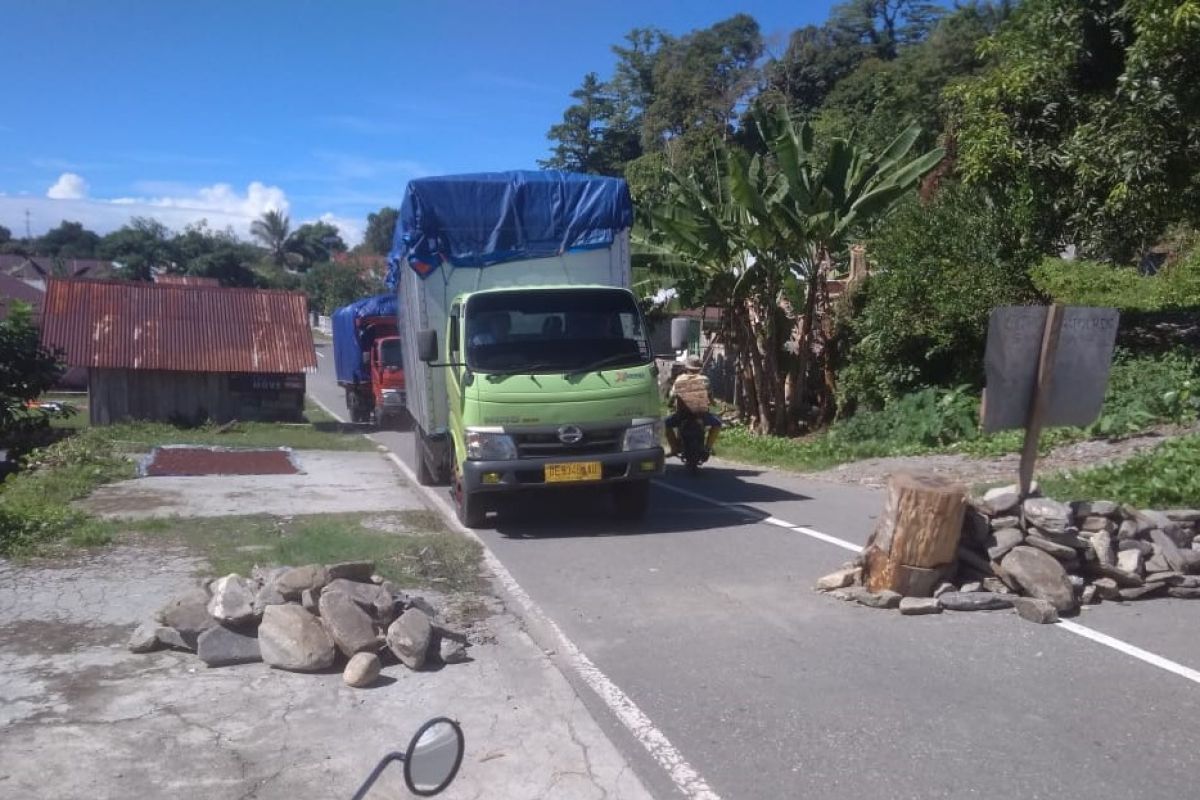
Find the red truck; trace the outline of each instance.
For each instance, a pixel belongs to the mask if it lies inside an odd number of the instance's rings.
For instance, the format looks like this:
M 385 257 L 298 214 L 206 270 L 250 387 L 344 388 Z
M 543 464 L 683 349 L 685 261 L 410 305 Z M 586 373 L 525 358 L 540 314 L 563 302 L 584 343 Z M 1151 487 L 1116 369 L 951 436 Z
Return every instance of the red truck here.
M 353 423 L 373 422 L 380 427 L 398 427 L 407 414 L 405 399 L 405 385 L 396 295 L 386 294 L 363 299 L 336 310 L 332 316 L 333 350 L 338 384 L 345 390 L 347 408 Z

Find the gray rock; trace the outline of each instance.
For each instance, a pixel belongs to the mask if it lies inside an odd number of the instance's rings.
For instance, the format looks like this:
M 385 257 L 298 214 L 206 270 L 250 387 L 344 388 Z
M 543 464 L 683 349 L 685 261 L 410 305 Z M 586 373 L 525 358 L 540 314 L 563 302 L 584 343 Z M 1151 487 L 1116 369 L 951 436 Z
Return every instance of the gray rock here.
M 424 597 L 416 595 L 406 596 L 405 603 L 408 607 L 418 609 L 424 612 L 430 619 L 434 619 L 438 616 L 436 608 Z
M 174 598 L 157 613 L 156 619 L 166 626 L 172 628 L 179 634 L 187 649 L 194 650 L 200 633 L 216 624 L 208 612 L 208 594 L 204 589 L 196 588 Z
M 1098 563 L 1102 563 L 1111 566 L 1116 564 L 1117 556 L 1113 546 L 1113 542 L 1110 532 L 1104 531 L 1098 531 L 1089 539 L 1090 545 Z
M 1023 543 L 1025 534 L 1017 527 L 1007 527 L 995 531 L 993 535 L 993 544 L 988 549 L 988 556 L 993 561 L 999 560 L 1014 547 Z
M 1003 570 L 1020 585 L 1024 593 L 1032 597 L 1050 601 L 1060 614 L 1070 614 L 1077 608 L 1074 590 L 1062 565 L 1051 556 L 1033 547 L 1019 546 L 1006 555 L 1002 561 Z
M 172 649 L 191 651 L 196 650 L 195 646 L 189 646 L 178 631 L 173 628 L 162 626 L 157 629 L 156 634 L 158 640 L 162 646 Z
M 431 618 L 423 611 L 417 608 L 409 608 L 388 627 L 387 634 L 387 644 L 399 660 L 411 669 L 422 669 L 427 658 L 432 633 Z
M 340 592 L 327 589 L 321 593 L 318 603 L 322 623 L 340 651 L 348 657 L 360 652 L 379 650 L 380 644 L 372 618 L 350 598 Z
M 385 580 L 383 576 L 377 573 L 370 576 L 370 582 L 374 584 L 382 584 Z
M 1103 577 L 1095 580 L 1092 585 L 1096 590 L 1100 598 L 1106 600 L 1116 600 L 1120 599 L 1118 582 L 1114 579 L 1109 577 Z
M 991 530 L 995 531 L 1008 528 L 1018 529 L 1021 523 L 1020 518 L 1014 515 L 1007 515 L 1005 516 L 993 518 L 990 523 Z
M 942 607 L 938 598 L 903 597 L 899 603 L 899 610 L 902 615 L 916 615 L 937 614 L 942 612 Z
M 863 586 L 852 586 L 841 589 L 833 590 L 828 593 L 829 596 L 842 601 L 851 602 L 855 602 L 863 594 L 868 591 Z
M 1156 529 L 1149 532 L 1151 542 L 1157 547 L 1162 558 L 1170 570 L 1182 572 L 1188 567 L 1181 552 L 1173 539 L 1168 536 L 1164 531 Z
M 451 664 L 462 663 L 468 660 L 467 647 L 464 643 L 449 638 L 441 637 L 439 641 L 439 657 L 442 663 L 447 664 Z
M 1142 552 L 1138 549 L 1126 549 L 1118 552 L 1117 557 L 1117 568 L 1124 572 L 1135 575 L 1140 575 L 1142 572 Z
M 1081 594 L 1086 584 L 1085 579 L 1081 576 L 1072 574 L 1068 574 L 1067 578 L 1071 585 L 1074 592 L 1077 595 Z
M 1162 512 L 1169 520 L 1179 523 L 1190 523 L 1194 524 L 1200 521 L 1200 510 L 1194 509 L 1170 509 Z
M 277 577 L 288 571 L 291 568 L 280 566 L 264 566 L 255 564 L 250 571 L 250 581 L 259 586 L 273 585 Z
M 319 594 L 310 589 L 306 589 L 301 592 L 300 601 L 302 608 L 312 614 L 319 614 Z
M 267 606 L 258 633 L 262 660 L 271 666 L 294 671 L 313 671 L 325 669 L 332 665 L 336 656 L 335 644 L 322 625 L 319 619 L 296 604 Z
M 879 592 L 865 592 L 857 598 L 857 602 L 862 605 L 873 608 L 892 609 L 898 607 L 902 597 L 899 593 L 889 590 L 883 590 Z
M 1174 571 L 1162 571 L 1148 574 L 1145 579 L 1145 584 L 1158 583 L 1163 583 L 1171 586 L 1182 585 L 1185 576 L 1181 573 Z
M 1121 540 L 1130 540 L 1136 538 L 1138 531 L 1137 523 L 1131 520 L 1125 520 L 1120 525 L 1118 532 L 1118 538 Z
M 1017 614 L 1022 618 L 1040 624 L 1051 624 L 1059 621 L 1059 614 L 1054 604 L 1046 600 L 1032 597 L 1013 597 L 1012 601 Z
M 300 600 L 302 594 L 306 589 L 315 592 L 323 588 L 329 581 L 328 573 L 323 565 L 308 565 L 300 567 L 290 568 L 276 577 L 274 583 L 279 592 L 289 600 Z
M 197 655 L 208 667 L 217 667 L 237 664 L 258 662 L 262 660 L 258 639 L 251 631 L 234 629 L 223 625 L 217 625 L 201 634 L 198 640 Z
M 1148 558 L 1154 554 L 1154 548 L 1150 542 L 1139 539 L 1126 539 L 1124 540 L 1118 540 L 1117 545 L 1118 552 L 1126 550 L 1139 550 L 1143 555 L 1143 557 Z
M 983 590 L 999 594 L 1009 594 L 1013 592 L 1002 580 L 996 577 L 988 577 L 983 579 L 982 584 Z
M 1162 531 L 1178 544 L 1186 545 L 1186 541 L 1191 538 L 1184 526 L 1171 520 L 1161 512 L 1150 510 L 1142 510 L 1133 512 L 1133 520 L 1137 523 L 1139 535 L 1146 535 L 1151 531 L 1157 529 Z
M 964 593 L 971 592 L 980 592 L 984 590 L 982 581 L 973 581 L 962 584 L 959 591 Z
M 1027 525 L 1035 526 L 1043 531 L 1051 533 L 1064 533 L 1071 522 L 1071 509 L 1065 504 L 1046 498 L 1027 498 L 1022 505 L 1022 515 Z
M 853 568 L 844 568 L 824 576 L 817 581 L 815 589 L 826 591 L 843 588 L 856 583 L 861 576 L 861 568 L 855 567 Z
M 1179 587 L 1192 588 L 1200 588 L 1200 576 L 1192 575 L 1183 575 L 1178 582 Z
M 1184 572 L 1191 574 L 1200 573 L 1200 551 L 1196 550 L 1180 550 L 1180 556 L 1184 563 Z
M 327 565 L 326 570 L 329 580 L 341 579 L 358 582 L 370 582 L 375 570 L 375 563 L 371 561 L 348 561 Z
M 365 688 L 375 683 L 379 676 L 381 669 L 380 659 L 377 654 L 368 652 L 358 652 L 350 658 L 343 672 L 343 680 L 349 686 L 356 688 Z
M 208 613 L 219 622 L 237 625 L 247 622 L 255 616 L 253 606 L 255 595 L 247 581 L 238 574 L 229 574 L 214 581 L 210 587 L 212 594 L 207 606 Z
M 273 581 L 262 585 L 256 592 L 252 605 L 252 609 L 255 617 L 260 617 L 267 606 L 272 605 L 280 605 L 288 602 L 283 596 L 275 587 Z
M 1152 583 L 1138 587 L 1124 588 L 1119 590 L 1120 597 L 1124 600 L 1135 600 L 1145 598 L 1161 592 L 1167 588 L 1165 583 Z
M 935 590 L 933 594 L 935 598 L 939 597 L 947 592 L 955 591 L 957 590 L 954 584 L 947 582 L 942 582 Z
M 129 640 L 128 649 L 134 653 L 147 653 L 159 649 L 162 645 L 157 637 L 158 625 L 153 623 L 141 623 L 134 631 Z
M 998 516 L 1016 509 L 1020 501 L 1020 493 L 1018 485 L 1010 485 L 990 489 L 986 491 L 980 504 L 992 516 Z
M 1171 586 L 1167 590 L 1168 596 L 1179 599 L 1200 599 L 1200 587 Z
M 1013 596 L 1004 596 L 988 592 L 975 592 L 971 593 L 955 592 L 948 592 L 937 599 L 945 609 L 957 611 L 969 611 L 998 610 L 1011 608 L 1013 604 Z
M 1073 559 L 1076 555 L 1075 549 L 1071 547 L 1053 542 L 1038 534 L 1034 533 L 1030 533 L 1025 539 L 1025 545 L 1034 547 L 1058 559 Z
M 1111 534 L 1115 534 L 1118 529 L 1118 525 L 1106 517 L 1098 516 L 1090 516 L 1085 518 L 1080 526 L 1081 531 L 1085 533 L 1101 532 L 1102 531 Z
M 340 593 L 348 597 L 371 616 L 377 624 L 386 627 L 396 618 L 396 603 L 393 596 L 394 585 L 386 581 L 379 585 L 351 581 L 344 579 L 335 579 L 326 586 L 324 591 Z
M 1076 516 L 1080 518 L 1092 516 L 1099 517 L 1110 517 L 1118 513 L 1120 507 L 1115 503 L 1110 501 L 1100 500 L 1095 501 L 1081 501 L 1073 504 L 1073 509 Z
M 1086 586 L 1081 594 L 1081 603 L 1084 605 L 1093 605 L 1099 603 L 1101 599 L 1097 587 L 1093 585 Z
M 1112 567 L 1101 564 L 1094 565 L 1095 572 L 1101 576 L 1109 578 L 1113 580 L 1122 588 L 1130 588 L 1142 586 L 1144 582 L 1143 578 L 1138 574 L 1121 569 L 1118 562 L 1118 566 Z

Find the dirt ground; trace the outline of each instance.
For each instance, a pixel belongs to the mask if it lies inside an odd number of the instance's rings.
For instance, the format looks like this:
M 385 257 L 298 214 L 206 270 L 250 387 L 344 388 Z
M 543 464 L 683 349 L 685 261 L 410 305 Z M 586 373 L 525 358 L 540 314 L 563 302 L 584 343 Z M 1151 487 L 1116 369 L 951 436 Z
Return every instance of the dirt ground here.
M 461 721 L 468 750 L 458 779 L 445 798 L 645 798 L 649 797 L 554 666 L 510 617 L 491 600 L 484 644 L 472 648 L 473 662 L 417 673 L 400 666 L 385 667 L 382 685 L 362 691 L 344 686 L 339 672 L 311 675 L 274 670 L 260 664 L 208 669 L 193 654 L 170 651 L 136 656 L 124 647 L 131 631 L 174 593 L 193 585 L 204 564 L 183 548 L 116 546 L 66 563 L 18 565 L 0 561 L 0 796 L 16 798 L 178 797 L 219 799 L 349 797 L 380 756 L 403 745 L 424 719 L 444 714 Z M 397 798 L 407 796 L 398 770 L 381 781 L 370 796 Z
M 293 475 L 269 475 L 144 477 L 103 486 L 79 505 L 87 511 L 102 516 L 136 518 L 180 516 L 229 516 L 249 514 L 269 514 L 280 515 L 425 509 L 421 500 L 401 479 L 395 466 L 380 453 L 297 450 L 292 455 L 301 472 Z
M 877 487 L 885 487 L 888 475 L 901 470 L 931 472 L 951 477 L 968 485 L 1016 481 L 1020 455 L 1015 453 L 994 458 L 975 458 L 958 455 L 932 455 L 871 459 L 849 463 L 827 470 L 805 473 L 805 477 L 835 482 Z M 1084 441 L 1059 447 L 1039 459 L 1037 469 L 1042 474 L 1081 469 L 1122 461 L 1159 445 L 1169 437 L 1191 432 L 1196 429 L 1163 428 L 1146 434 L 1113 441 L 1101 440 Z

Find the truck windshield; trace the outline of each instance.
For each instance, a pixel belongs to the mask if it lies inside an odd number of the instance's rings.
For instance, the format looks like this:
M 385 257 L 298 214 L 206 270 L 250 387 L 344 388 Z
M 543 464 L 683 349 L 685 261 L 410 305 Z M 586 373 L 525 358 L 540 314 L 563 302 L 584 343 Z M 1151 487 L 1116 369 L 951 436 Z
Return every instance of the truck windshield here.
M 578 289 L 540 290 L 486 293 L 470 298 L 465 309 L 467 363 L 471 368 L 484 372 L 568 372 L 646 364 L 652 357 L 640 313 L 630 294 L 616 289 Z
M 403 364 L 401 346 L 401 341 L 397 338 L 383 340 L 380 344 L 380 358 L 382 366 L 386 368 L 402 368 Z

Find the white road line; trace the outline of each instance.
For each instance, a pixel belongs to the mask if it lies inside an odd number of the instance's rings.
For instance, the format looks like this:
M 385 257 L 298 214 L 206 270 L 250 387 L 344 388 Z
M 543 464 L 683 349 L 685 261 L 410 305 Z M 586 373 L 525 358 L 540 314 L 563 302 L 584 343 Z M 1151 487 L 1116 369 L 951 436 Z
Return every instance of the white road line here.
M 324 353 L 319 351 L 314 351 L 319 358 L 324 358 L 326 357 Z
M 1056 625 L 1061 629 L 1103 645 L 1194 682 L 1200 684 L 1200 672 L 1171 660 L 1077 623 L 1061 619 Z M 764 512 L 745 505 L 714 500 L 694 492 L 659 481 L 654 481 L 658 486 L 718 507 L 729 509 L 742 508 L 756 513 L 747 515 L 755 521 L 795 531 L 853 552 L 861 552 L 861 546 L 804 526 L 799 526 L 773 516 L 759 517 Z
M 1117 650 L 1142 661 L 1173 673 L 1200 685 L 1200 672 L 1120 640 L 1079 624 L 1066 620 L 1061 620 L 1057 625 L 1060 629 L 1065 630 Z
M 756 521 L 801 533 L 810 537 L 855 553 L 861 552 L 862 546 L 824 533 L 808 527 L 798 525 L 770 516 L 759 518 L 758 514 L 765 513 L 740 503 L 728 503 L 714 500 L 694 492 L 660 481 L 653 482 L 662 488 L 714 505 L 728 509 L 744 509 L 746 514 Z
M 423 491 L 427 498 L 438 507 L 448 524 L 481 544 L 485 564 L 504 588 L 509 597 L 523 608 L 525 618 L 550 632 L 560 654 L 579 677 L 604 703 L 658 764 L 665 770 L 678 789 L 691 800 L 722 800 L 719 796 L 637 705 L 591 661 L 525 591 L 477 533 L 458 522 L 448 501 L 434 489 L 420 485 L 412 469 L 394 453 L 388 451 L 387 456 L 398 467 L 417 490 Z M 340 422 L 346 421 L 313 395 L 313 401 Z

